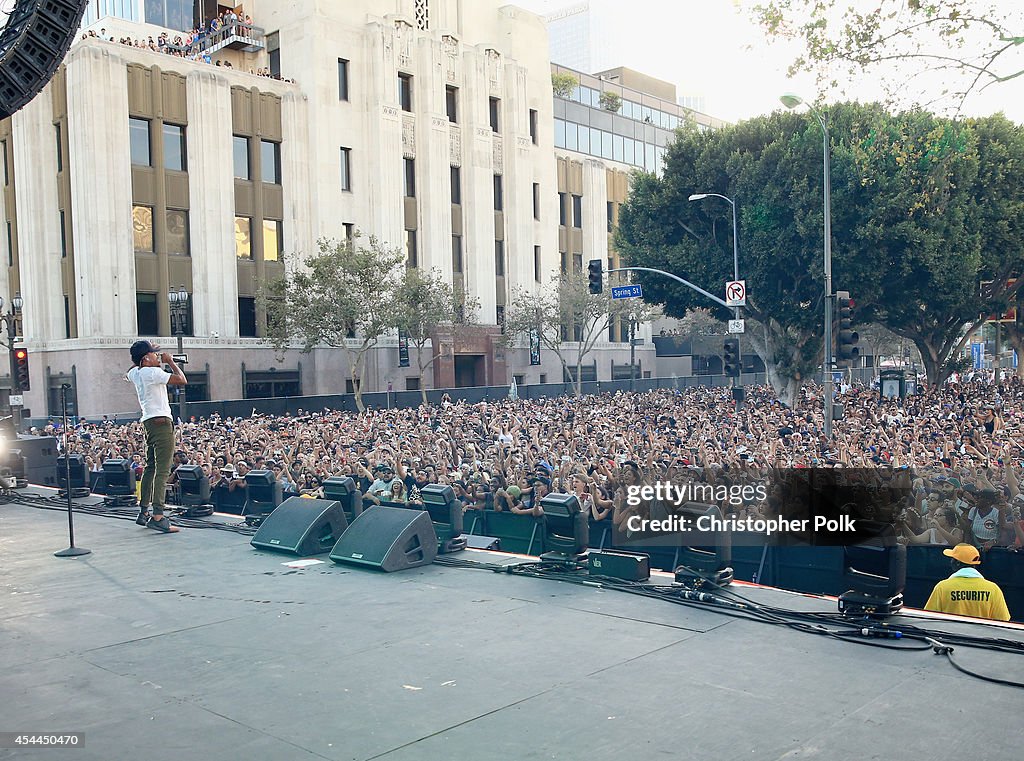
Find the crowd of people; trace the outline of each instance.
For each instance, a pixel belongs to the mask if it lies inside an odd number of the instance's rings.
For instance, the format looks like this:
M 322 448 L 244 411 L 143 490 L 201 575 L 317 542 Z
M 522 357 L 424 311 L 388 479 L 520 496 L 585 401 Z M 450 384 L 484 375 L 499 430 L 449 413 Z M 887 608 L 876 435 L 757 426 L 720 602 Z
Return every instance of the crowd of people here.
M 416 502 L 425 483 L 449 484 L 468 510 L 503 510 L 540 516 L 540 499 L 549 492 L 574 492 L 594 521 L 608 521 L 622 530 L 631 514 L 650 515 L 658 506 L 626 503 L 630 488 L 657 481 L 684 484 L 696 479 L 717 484 L 751 483 L 784 471 L 844 467 L 852 480 L 868 481 L 900 471 L 909 494 L 891 517 L 906 544 L 954 545 L 965 540 L 985 549 L 997 546 L 1024 547 L 1021 426 L 1024 419 L 1024 383 L 1016 378 L 997 384 L 984 380 L 948 384 L 904 399 L 882 399 L 874 388 L 848 387 L 839 398 L 845 409 L 829 444 L 822 435 L 819 386 L 807 385 L 794 409 L 777 402 L 769 387 L 749 387 L 746 401 L 738 411 L 728 388 L 701 387 L 528 400 L 503 399 L 472 404 L 446 400 L 439 406 L 372 410 L 359 414 L 327 409 L 287 415 L 195 420 L 178 424 L 176 464 L 199 464 L 208 474 L 215 493 L 232 494 L 245 488 L 244 474 L 253 468 L 273 471 L 288 495 L 319 495 L 323 480 L 332 475 L 351 475 L 369 502 Z M 71 437 L 70 450 L 84 455 L 90 470 L 99 471 L 105 459 L 126 458 L 143 467 L 142 434 L 139 424 L 79 423 Z M 741 517 L 772 515 L 771 499 L 721 503 L 722 513 Z
M 173 35 L 168 32 L 162 32 L 156 37 L 137 38 L 127 35 L 115 39 L 103 27 L 98 32 L 92 29 L 82 34 L 82 39 L 97 38 L 135 48 L 144 49 L 194 61 L 202 62 L 225 68 L 234 68 L 230 60 L 226 58 L 214 58 L 208 50 L 217 40 L 232 34 L 245 38 L 250 37 L 253 32 L 253 21 L 249 15 L 240 16 L 231 9 L 210 20 L 205 26 L 195 28 L 189 32 Z M 295 80 L 283 78 L 279 73 L 274 73 L 267 67 L 249 68 L 249 74 L 289 82 Z

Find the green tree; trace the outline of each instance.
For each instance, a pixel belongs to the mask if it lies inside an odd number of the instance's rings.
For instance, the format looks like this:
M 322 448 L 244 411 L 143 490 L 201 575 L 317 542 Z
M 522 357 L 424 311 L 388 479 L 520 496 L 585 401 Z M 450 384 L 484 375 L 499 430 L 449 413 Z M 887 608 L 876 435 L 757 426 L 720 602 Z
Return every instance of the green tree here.
M 357 409 L 363 411 L 361 380 L 366 355 L 380 337 L 395 327 L 398 311 L 398 268 L 404 263 L 405 255 L 400 248 L 388 249 L 372 235 L 365 246 L 357 236 L 353 241 L 319 240 L 317 252 L 303 259 L 298 267 L 280 279 L 268 282 L 258 293 L 258 302 L 268 314 L 268 333 L 265 340 L 280 352 L 291 345 L 300 344 L 302 353 L 308 353 L 319 345 L 342 348 L 347 356 Z
M 599 98 L 601 108 L 612 113 L 618 112 L 622 104 L 622 98 L 617 93 L 610 91 L 602 91 Z
M 567 73 L 552 73 L 551 78 L 553 93 L 555 97 L 564 98 L 570 97 L 575 89 L 579 85 L 579 81 L 574 75 Z
M 410 345 L 416 350 L 417 364 L 421 380 L 420 387 L 423 404 L 428 404 L 425 381 L 426 371 L 438 356 L 429 351 L 424 355 L 424 351 L 436 330 L 443 325 L 462 324 L 472 324 L 479 307 L 479 300 L 466 294 L 445 281 L 438 270 L 425 271 L 418 268 L 407 268 L 399 284 L 397 294 L 397 308 L 395 326 L 406 334 Z
M 837 89 L 840 78 L 852 82 L 869 77 L 882 82 L 891 95 L 903 102 L 908 92 L 918 92 L 926 102 L 949 101 L 957 110 L 971 93 L 995 83 L 1011 80 L 1024 74 L 1017 54 L 1024 43 L 1024 26 L 1020 15 L 1000 15 L 989 3 L 976 0 L 881 0 L 867 5 L 835 0 L 769 0 L 753 7 L 754 16 L 770 38 L 799 39 L 805 50 L 790 66 L 790 73 L 816 70 L 821 86 Z M 921 78 L 920 88 L 916 81 L 920 74 L 934 74 Z
M 635 300 L 612 300 L 607 287 L 602 294 L 590 294 L 586 272 L 575 272 L 553 276 L 549 286 L 536 293 L 517 286 L 506 309 L 505 324 L 505 343 L 511 347 L 519 336 L 526 336 L 537 329 L 541 345 L 556 355 L 562 365 L 564 377 L 574 377 L 573 390 L 577 396 L 581 393 L 583 360 L 606 333 L 612 321 L 618 319 L 630 319 L 647 320 L 647 314 L 639 305 L 622 303 Z

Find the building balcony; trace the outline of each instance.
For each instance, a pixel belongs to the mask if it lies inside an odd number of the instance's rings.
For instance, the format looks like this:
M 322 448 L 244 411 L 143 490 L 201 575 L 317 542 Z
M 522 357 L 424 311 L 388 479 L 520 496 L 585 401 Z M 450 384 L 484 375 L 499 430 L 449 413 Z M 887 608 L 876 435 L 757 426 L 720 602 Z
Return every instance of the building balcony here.
M 239 21 L 222 27 L 214 32 L 205 32 L 190 45 L 189 52 L 200 54 L 211 54 L 225 48 L 236 50 L 246 53 L 258 52 L 266 48 L 264 29 L 249 24 L 245 24 Z

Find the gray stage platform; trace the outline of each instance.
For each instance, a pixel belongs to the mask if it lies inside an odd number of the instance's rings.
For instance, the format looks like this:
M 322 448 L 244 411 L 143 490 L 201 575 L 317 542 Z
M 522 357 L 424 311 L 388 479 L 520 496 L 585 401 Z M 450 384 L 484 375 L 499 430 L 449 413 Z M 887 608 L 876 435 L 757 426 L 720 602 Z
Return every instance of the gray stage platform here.
M 77 539 L 94 554 L 79 559 L 57 559 L 51 554 L 67 545 L 67 514 L 8 503 L 0 506 L 0 731 L 85 732 L 84 749 L 0 750 L 0 758 L 148 759 L 360 759 L 502 759 L 829 759 L 1018 759 L 1022 750 L 1018 726 L 1022 692 L 965 677 L 932 652 L 897 654 L 600 589 L 436 566 L 390 575 L 327 564 L 296 571 L 285 567 L 288 556 L 256 552 L 244 536 L 200 528 L 165 536 L 118 519 L 76 516 Z M 961 662 L 986 673 L 1024 680 L 1024 657 L 958 648 Z M 834 604 L 767 590 L 753 590 L 761 601 L 831 611 Z M 1020 638 L 1019 632 L 971 625 L 971 631 Z

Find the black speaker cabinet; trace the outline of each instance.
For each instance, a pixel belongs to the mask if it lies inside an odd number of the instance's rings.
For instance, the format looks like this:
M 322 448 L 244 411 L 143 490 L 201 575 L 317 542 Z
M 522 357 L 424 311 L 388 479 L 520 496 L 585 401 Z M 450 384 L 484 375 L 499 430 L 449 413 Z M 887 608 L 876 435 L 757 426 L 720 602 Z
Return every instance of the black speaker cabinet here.
M 436 558 L 438 543 L 437 536 L 428 512 L 383 506 L 372 506 L 361 513 L 352 523 L 336 544 L 330 554 L 330 559 L 336 562 L 357 565 L 392 572 L 429 564 Z
M 7 118 L 33 99 L 49 81 L 63 60 L 76 34 L 88 2 L 84 0 L 19 0 L 2 5 L 10 14 L 0 34 L 0 118 Z
M 292 497 L 283 502 L 265 518 L 250 543 L 257 549 L 280 551 L 305 557 L 330 551 L 345 531 L 348 525 L 341 503 L 337 501 Z
M 631 581 L 647 581 L 650 577 L 650 560 L 649 555 L 642 553 L 636 553 L 619 550 L 609 550 L 591 550 L 588 556 L 589 575 L 609 577 Z

